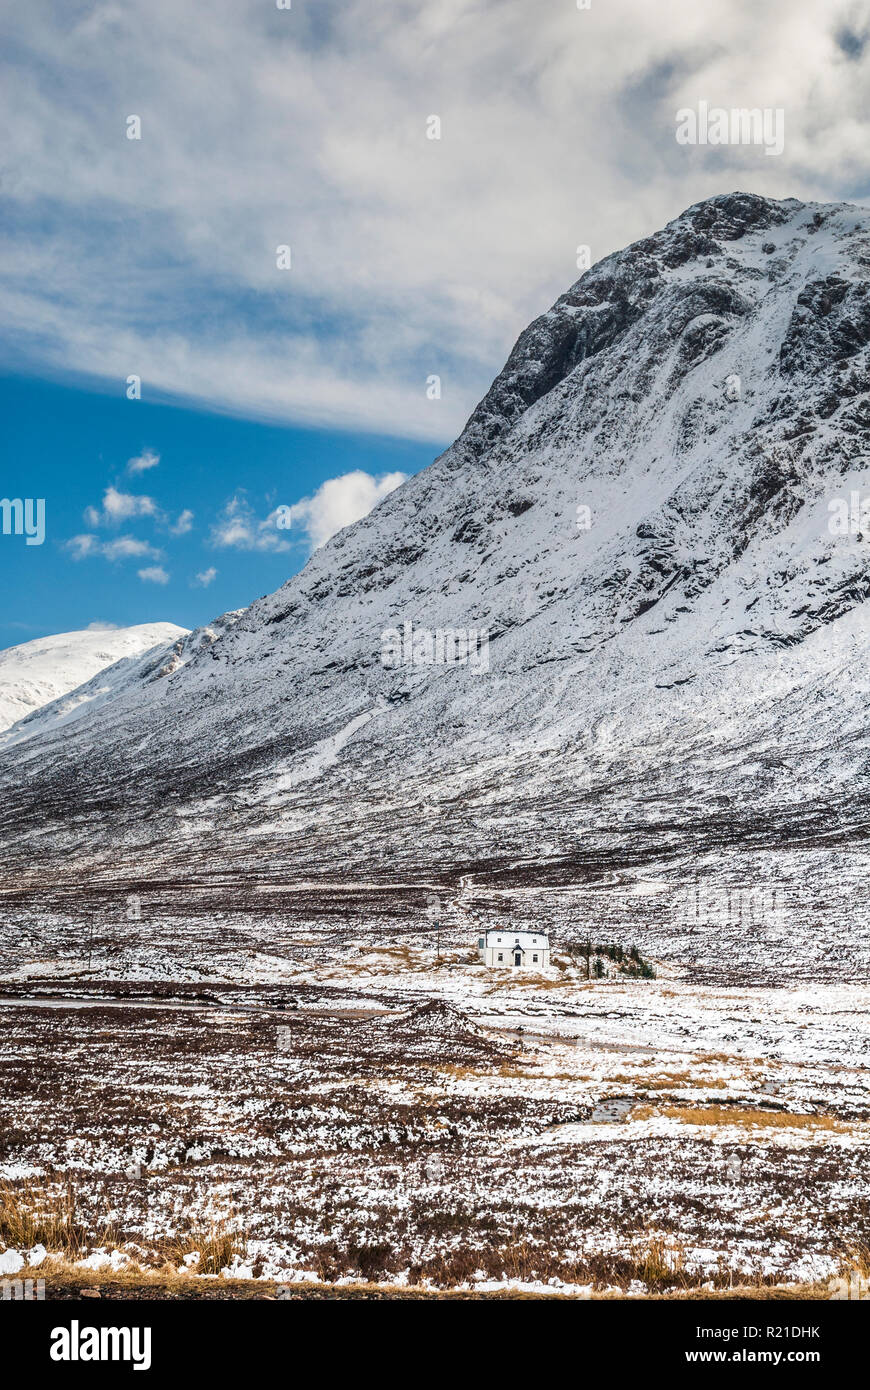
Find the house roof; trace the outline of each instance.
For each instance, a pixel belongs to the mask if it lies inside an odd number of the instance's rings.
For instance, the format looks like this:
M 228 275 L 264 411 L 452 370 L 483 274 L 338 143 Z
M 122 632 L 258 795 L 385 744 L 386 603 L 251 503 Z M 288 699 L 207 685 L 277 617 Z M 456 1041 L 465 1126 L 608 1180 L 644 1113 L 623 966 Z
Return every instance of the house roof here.
M 504 938 L 503 944 L 509 945 L 521 938 L 530 941 L 534 940 L 535 944 L 549 945 L 549 934 L 548 929 L 521 929 L 517 930 L 505 927 L 492 927 L 484 929 L 483 934 L 488 938 L 492 936 L 500 936 Z

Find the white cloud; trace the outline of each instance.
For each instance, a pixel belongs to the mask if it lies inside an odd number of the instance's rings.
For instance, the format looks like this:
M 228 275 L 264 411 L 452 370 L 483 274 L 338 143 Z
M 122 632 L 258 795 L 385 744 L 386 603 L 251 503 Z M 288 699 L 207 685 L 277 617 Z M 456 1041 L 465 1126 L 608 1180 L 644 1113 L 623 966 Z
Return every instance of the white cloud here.
M 151 582 L 163 585 L 167 584 L 169 580 L 169 575 L 162 566 L 152 566 L 137 570 L 138 576 L 143 582 Z
M 111 631 L 118 630 L 119 625 L 108 621 L 96 620 L 89 623 L 86 630 L 91 631 Z
M 271 516 L 258 521 L 253 509 L 241 491 L 228 501 L 217 521 L 212 527 L 210 539 L 212 544 L 221 548 L 232 548 L 244 550 L 277 551 L 286 551 L 291 548 L 289 542 L 275 524 Z
M 84 533 L 73 537 L 65 543 L 65 548 L 69 550 L 75 560 L 98 556 L 114 561 L 130 558 L 147 558 L 162 559 L 162 552 L 143 540 L 129 536 L 120 536 L 110 541 L 103 541 L 99 537 L 89 533 Z
M 3 191 L 13 214 L 0 295 L 3 357 L 49 373 L 87 372 L 116 394 L 129 372 L 141 374 L 144 401 L 170 393 L 228 411 L 446 441 L 456 432 L 523 327 L 577 277 L 575 247 L 588 243 L 594 258 L 647 234 L 700 198 L 739 187 L 780 197 L 837 198 L 863 187 L 870 127 L 867 91 L 870 50 L 854 0 L 733 0 L 596 3 L 588 10 L 516 0 L 448 0 L 323 3 L 282 12 L 260 0 L 212 0 L 206 26 L 197 8 L 154 0 L 146 6 L 65 7 L 63 22 L 46 24 L 43 5 L 7 7 L 0 33 L 16 56 L 0 92 L 0 123 L 17 134 L 4 151 Z M 715 104 L 785 108 L 786 150 L 776 159 L 748 147 L 677 147 L 675 112 L 704 98 Z M 125 140 L 124 117 L 132 104 L 142 119 L 142 141 Z M 428 402 L 424 381 L 431 372 L 443 376 L 444 397 Z M 276 270 L 275 247 L 292 245 L 293 270 Z M 425 139 L 426 117 L 442 116 L 442 140 Z
M 158 518 L 160 514 L 159 508 L 152 497 L 121 492 L 111 485 L 106 488 L 101 508 L 89 506 L 83 514 L 88 525 L 94 527 L 102 525 L 117 525 L 132 518 L 147 516 Z
M 213 545 L 223 548 L 282 552 L 291 549 L 291 535 L 300 531 L 312 549 L 316 549 L 338 531 L 367 515 L 381 500 L 406 480 L 407 475 L 398 471 L 376 476 L 359 469 L 323 482 L 314 494 L 295 503 L 274 508 L 265 518 L 258 519 L 243 490 L 232 497 L 211 529 L 210 540 Z M 279 515 L 289 511 L 290 528 L 279 526 Z
M 161 557 L 161 552 L 148 543 L 140 539 L 128 536 L 123 536 L 103 544 L 101 550 L 102 555 L 111 560 L 145 556 L 157 559 Z
M 208 587 L 217 576 L 218 570 L 213 567 L 209 567 L 203 571 L 196 574 L 193 584 L 197 586 Z
M 100 553 L 101 543 L 97 537 L 91 534 L 80 534 L 73 537 L 65 543 L 65 547 L 70 550 L 74 559 L 79 560 L 91 555 Z
M 127 465 L 127 471 L 132 474 L 138 474 L 156 467 L 160 461 L 160 455 L 149 449 L 144 449 L 141 455 L 129 459 Z
M 95 528 L 103 526 L 117 526 L 135 518 L 151 518 L 157 525 L 166 528 L 172 536 L 183 536 L 189 533 L 193 526 L 194 512 L 188 508 L 183 509 L 172 524 L 154 499 L 146 495 L 126 493 L 109 484 L 106 490 L 100 507 L 89 506 L 85 509 L 84 518 L 88 526 Z
M 407 475 L 401 472 L 394 472 L 376 477 L 361 470 L 355 470 L 342 476 L 325 481 L 314 495 L 293 505 L 291 509 L 292 526 L 300 525 L 314 548 L 319 547 L 340 529 L 353 523 L 368 514 L 381 500 L 405 481 Z

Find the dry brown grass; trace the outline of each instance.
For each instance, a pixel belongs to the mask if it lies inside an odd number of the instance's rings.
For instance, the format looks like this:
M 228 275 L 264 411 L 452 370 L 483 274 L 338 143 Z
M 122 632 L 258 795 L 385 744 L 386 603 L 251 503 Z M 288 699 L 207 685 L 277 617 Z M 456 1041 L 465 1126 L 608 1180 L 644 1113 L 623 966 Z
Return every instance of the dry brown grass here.
M 651 1289 L 658 1289 L 667 1284 L 682 1283 L 681 1276 L 685 1267 L 685 1253 L 681 1244 L 660 1233 L 654 1232 L 649 1236 L 645 1249 L 636 1257 L 637 1277 Z
M 76 1263 L 93 1250 L 119 1248 L 120 1238 L 109 1221 L 89 1230 L 77 1217 L 75 1190 L 72 1183 L 46 1183 L 0 1184 L 0 1246 L 25 1252 L 40 1244 L 52 1255 L 58 1257 L 58 1267 Z M 196 1229 L 163 1245 L 155 1254 L 163 1258 L 170 1271 L 183 1264 L 185 1255 L 196 1253 L 200 1256 L 194 1272 L 202 1274 L 219 1274 L 222 1268 L 231 1265 L 234 1253 L 244 1257 L 247 1247 L 247 1234 L 236 1229 L 232 1217 L 201 1229 Z
M 557 1081 L 587 1083 L 599 1079 L 590 1074 L 559 1071 L 556 1072 L 548 1070 L 542 1073 L 535 1073 L 536 1077 L 542 1075 L 548 1081 Z
M 0 1240 L 7 1249 L 27 1250 L 42 1244 L 47 1250 L 60 1252 L 70 1258 L 81 1258 L 89 1247 L 114 1243 L 114 1234 L 109 1224 L 105 1224 L 101 1237 L 90 1239 L 84 1227 L 77 1218 L 75 1190 L 70 1182 L 24 1183 L 16 1185 L 5 1183 L 0 1184 Z
M 697 1107 L 679 1105 L 661 1106 L 643 1105 L 635 1108 L 629 1118 L 640 1121 L 659 1116 L 677 1119 L 686 1124 L 701 1125 L 733 1125 L 748 1128 L 796 1128 L 833 1131 L 847 1131 L 849 1126 L 827 1115 L 803 1114 L 736 1107 L 715 1106 Z
M 45 1271 L 47 1298 L 77 1299 L 83 1289 L 99 1289 L 114 1298 L 156 1300 L 162 1299 L 275 1300 L 280 1286 L 273 1281 L 201 1280 L 179 1275 L 174 1270 L 103 1272 L 79 1271 L 59 1265 Z M 339 1286 L 328 1282 L 293 1285 L 292 1298 L 302 1300 L 350 1300 L 370 1298 L 409 1301 L 534 1301 L 541 1300 L 574 1301 L 578 1295 L 556 1291 L 529 1292 L 510 1289 L 488 1291 L 399 1287 L 362 1281 Z M 754 1285 L 715 1289 L 685 1287 L 630 1297 L 645 1301 L 830 1300 L 829 1285 Z M 593 1301 L 621 1301 L 626 1295 L 613 1289 L 588 1295 Z
M 688 1071 L 683 1072 L 662 1073 L 651 1078 L 635 1074 L 619 1073 L 608 1079 L 613 1083 L 640 1086 L 646 1091 L 664 1090 L 678 1088 L 694 1087 L 700 1090 L 725 1089 L 728 1083 L 722 1078 L 700 1078 Z
M 529 1070 L 529 1066 L 534 1067 L 534 1061 L 523 1067 L 514 1062 L 508 1060 L 501 1062 L 498 1066 L 482 1067 L 474 1067 L 470 1065 L 442 1063 L 435 1068 L 436 1074 L 447 1075 L 457 1080 L 468 1079 L 478 1079 L 496 1076 L 508 1078 L 531 1079 L 539 1074 L 535 1071 Z
M 355 957 L 350 957 L 337 968 L 323 970 L 321 978 L 341 980 L 347 975 L 354 975 L 378 973 L 390 973 L 409 971 L 422 971 L 431 967 L 430 963 L 413 956 L 410 947 L 404 946 L 382 946 L 360 947 Z
M 870 1242 L 861 1242 L 849 1248 L 848 1255 L 849 1263 L 846 1272 L 857 1272 L 863 1279 L 870 1279 Z
M 410 949 L 407 945 L 400 945 L 392 947 L 383 946 L 379 948 L 377 953 L 399 960 L 405 968 L 411 968 L 415 962 Z
M 168 1260 L 175 1266 L 183 1265 L 184 1257 L 191 1254 L 198 1254 L 199 1258 L 191 1272 L 197 1274 L 210 1274 L 219 1275 L 222 1269 L 232 1265 L 234 1254 L 244 1258 L 247 1250 L 248 1237 L 246 1233 L 234 1228 L 231 1218 L 191 1232 L 175 1240 L 165 1251 Z

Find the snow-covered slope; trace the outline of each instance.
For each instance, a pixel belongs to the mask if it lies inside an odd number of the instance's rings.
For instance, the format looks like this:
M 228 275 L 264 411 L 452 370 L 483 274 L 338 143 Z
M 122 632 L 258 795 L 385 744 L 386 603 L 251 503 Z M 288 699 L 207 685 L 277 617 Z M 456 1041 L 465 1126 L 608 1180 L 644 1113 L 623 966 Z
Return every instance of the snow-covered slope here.
M 597 881 L 628 866 L 768 851 L 853 844 L 864 834 L 870 759 L 864 714 L 870 695 L 870 641 L 864 604 L 870 585 L 865 533 L 832 534 L 830 501 L 870 490 L 870 211 L 846 205 L 811 205 L 733 193 L 693 207 L 659 233 L 601 261 L 522 334 L 504 369 L 454 445 L 357 524 L 338 534 L 285 586 L 159 663 L 131 668 L 113 698 L 94 703 L 72 723 L 48 723 L 0 753 L 0 780 L 11 856 L 76 857 L 95 871 L 135 854 L 137 862 L 257 865 L 309 873 L 355 860 L 368 874 L 544 871 Z M 488 670 L 463 663 L 382 665 L 382 634 L 403 627 L 486 631 Z
M 124 658 L 138 655 L 155 647 L 162 647 L 186 635 L 186 630 L 170 623 L 153 623 L 113 629 L 89 629 L 40 638 L 0 651 L 0 731 L 90 680 L 94 675 Z

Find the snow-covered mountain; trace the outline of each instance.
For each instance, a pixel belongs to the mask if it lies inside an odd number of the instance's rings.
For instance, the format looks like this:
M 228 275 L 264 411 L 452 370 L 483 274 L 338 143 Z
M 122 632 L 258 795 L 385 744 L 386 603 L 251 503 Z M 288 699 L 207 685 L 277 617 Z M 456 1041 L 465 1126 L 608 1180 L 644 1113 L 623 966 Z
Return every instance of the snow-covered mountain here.
M 460 437 L 440 458 L 316 552 L 304 570 L 275 593 L 127 668 L 112 698 L 90 701 L 72 721 L 54 706 L 9 733 L 0 761 L 7 852 L 20 864 L 38 849 L 41 865 L 70 856 L 95 875 L 124 862 L 245 867 L 306 875 L 355 863 L 371 877 L 525 873 L 595 883 L 630 866 L 704 865 L 728 855 L 773 855 L 777 872 L 808 883 L 812 856 L 852 853 L 864 832 L 870 752 L 864 716 L 870 691 L 868 536 L 858 523 L 837 532 L 844 508 L 870 492 L 870 211 L 847 205 L 814 205 L 732 193 L 694 206 L 657 234 L 601 261 L 526 330 Z M 412 662 L 406 635 L 424 629 L 475 633 L 474 661 Z
M 170 623 L 151 623 L 122 628 L 95 628 L 40 638 L 0 651 L 0 733 L 44 706 L 66 695 L 121 659 L 136 656 L 186 635 L 186 630 Z

